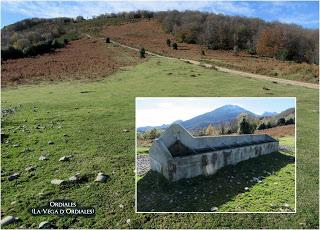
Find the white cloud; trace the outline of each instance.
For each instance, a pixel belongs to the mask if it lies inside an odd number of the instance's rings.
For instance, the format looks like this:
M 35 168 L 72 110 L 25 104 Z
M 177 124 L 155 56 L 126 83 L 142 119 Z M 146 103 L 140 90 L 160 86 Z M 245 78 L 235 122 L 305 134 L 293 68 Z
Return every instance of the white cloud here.
M 218 2 L 209 2 L 204 6 L 200 7 L 204 10 L 211 11 L 209 12 L 220 13 L 229 14 L 244 15 L 248 16 L 252 15 L 254 11 L 247 2 L 228 2 L 216 1 Z
M 19 1 L 17 2 L 4 2 L 2 8 L 7 11 L 14 13 L 18 13 L 30 17 L 50 18 L 55 17 L 75 17 L 81 15 L 85 17 L 90 17 L 104 13 L 111 9 L 107 8 L 106 2 L 74 2 L 71 4 L 67 2 L 43 1 L 30 2 L 26 1 Z
M 101 14 L 108 13 L 126 11 L 131 11 L 141 9 L 156 11 L 165 10 L 172 10 L 176 9 L 181 10 L 203 10 L 217 13 L 232 14 L 242 14 L 251 15 L 252 10 L 247 3 L 242 3 L 214 1 L 107 1 L 76 1 L 72 2 L 64 1 L 2 1 L 3 10 L 9 11 L 13 13 L 19 13 L 29 17 L 39 17 L 43 18 L 58 17 L 75 17 L 79 15 L 90 18 Z
M 320 21 L 312 16 L 308 15 L 300 15 L 298 16 L 296 15 L 292 17 L 284 17 L 279 19 L 278 21 L 283 22 L 281 23 L 286 23 L 290 24 L 292 23 L 300 25 L 307 25 L 320 23 L 318 22 Z

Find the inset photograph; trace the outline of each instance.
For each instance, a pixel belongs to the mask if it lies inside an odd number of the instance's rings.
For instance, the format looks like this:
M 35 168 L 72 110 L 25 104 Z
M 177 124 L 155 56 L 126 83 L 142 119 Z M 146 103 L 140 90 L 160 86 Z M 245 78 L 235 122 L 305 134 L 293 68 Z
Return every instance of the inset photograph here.
M 232 97 L 228 98 L 218 97 L 150 97 L 146 98 L 136 98 L 136 212 L 162 212 L 166 213 L 179 212 L 205 212 L 284 213 L 296 213 L 296 159 L 295 155 L 296 131 L 296 99 L 292 97 L 254 97 L 242 98 Z

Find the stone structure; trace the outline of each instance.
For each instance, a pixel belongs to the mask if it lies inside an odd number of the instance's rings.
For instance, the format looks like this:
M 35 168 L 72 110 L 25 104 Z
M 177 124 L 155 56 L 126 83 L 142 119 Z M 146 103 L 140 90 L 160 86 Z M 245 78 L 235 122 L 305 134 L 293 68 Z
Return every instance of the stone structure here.
M 278 151 L 279 145 L 278 141 L 267 135 L 240 135 L 194 137 L 185 129 L 179 125 L 175 124 L 169 127 L 159 138 L 155 140 L 149 151 L 151 169 L 164 175 L 170 181 L 176 181 L 183 178 L 190 178 L 202 175 L 213 175 L 219 169 L 228 165 L 233 165 L 245 160 L 262 155 Z

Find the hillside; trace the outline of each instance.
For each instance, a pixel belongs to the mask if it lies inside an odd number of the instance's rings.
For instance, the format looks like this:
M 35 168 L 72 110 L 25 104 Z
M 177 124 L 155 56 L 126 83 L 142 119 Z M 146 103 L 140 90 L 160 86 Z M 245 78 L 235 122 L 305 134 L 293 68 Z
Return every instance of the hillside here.
M 18 45 L 17 41 L 20 39 L 28 39 L 32 43 L 37 43 L 48 39 L 52 39 L 57 38 L 65 34 L 72 33 L 76 33 L 77 31 L 74 26 L 77 21 L 70 18 L 62 17 L 64 18 L 56 18 L 48 19 L 34 18 L 22 20 L 10 25 L 4 27 L 1 31 L 1 50 L 5 49 L 13 45 Z
M 80 79 L 85 80 L 100 79 L 120 70 L 120 68 L 138 63 L 142 61 L 135 52 L 125 49 L 121 47 L 117 47 L 112 44 L 105 44 L 105 42 L 99 39 L 89 38 L 85 38 L 71 42 L 64 48 L 58 49 L 52 53 L 40 55 L 35 58 L 31 57 L 11 60 L 8 60 L 2 63 L 1 73 L 2 77 L 2 87 L 11 85 L 39 83 L 43 81 L 55 81 Z
M 161 21 L 161 16 L 148 12 L 142 13 L 132 12 L 124 14 L 105 15 L 99 16 L 89 20 L 64 18 L 50 19 L 29 19 L 8 26 L 2 29 L 2 57 L 5 57 L 3 50 L 11 47 L 8 52 L 13 58 L 27 59 L 21 62 L 33 70 L 38 69 L 38 63 L 33 63 L 32 58 L 40 58 L 45 53 L 54 54 L 55 51 L 64 52 L 63 56 L 70 56 L 68 49 L 60 48 L 65 46 L 65 41 L 71 41 L 89 36 L 103 40 L 108 36 L 114 41 L 137 48 L 143 47 L 150 51 L 171 57 L 190 59 L 217 66 L 257 74 L 265 75 L 273 77 L 312 83 L 318 83 L 319 77 L 319 73 L 318 66 L 314 64 L 300 63 L 289 61 L 276 60 L 275 58 L 261 57 L 251 53 L 244 49 L 240 49 L 236 55 L 231 49 L 212 49 L 208 45 L 187 43 L 179 40 L 173 32 L 167 33 Z M 17 70 L 17 72 L 8 72 L 9 77 L 5 78 L 16 83 L 31 82 L 33 80 L 21 81 L 15 79 L 20 78 L 33 78 L 33 74 L 40 71 L 32 71 L 30 73 Z M 175 50 L 166 44 L 167 39 L 177 43 L 179 49 Z M 4 67 L 13 63 L 12 69 L 17 68 L 11 60 L 1 60 Z M 100 52 L 98 47 L 92 47 L 92 52 Z M 49 78 L 46 75 L 41 78 L 37 78 L 41 81 Z M 81 67 L 82 63 L 76 63 Z M 51 70 L 49 71 L 55 73 L 55 70 Z M 68 68 L 68 61 L 65 68 Z
M 153 52 L 168 56 L 174 57 L 191 59 L 218 66 L 252 73 L 265 75 L 273 77 L 313 83 L 318 83 L 319 79 L 319 73 L 318 66 L 314 64 L 298 63 L 287 61 L 282 61 L 271 58 L 254 55 L 244 51 L 240 51 L 236 56 L 231 50 L 217 50 L 209 49 L 205 46 L 197 44 L 191 44 L 180 42 L 171 34 L 166 33 L 160 23 L 156 19 L 146 20 L 143 19 L 138 21 L 114 26 L 105 26 L 101 33 L 101 36 L 110 38 L 123 44 L 138 48 L 143 47 Z M 178 50 L 174 50 L 165 43 L 167 39 L 178 44 Z
M 256 54 L 262 57 L 270 57 L 279 60 L 289 60 L 297 62 L 306 62 L 312 64 L 319 64 L 319 53 L 318 48 L 319 30 L 315 29 L 306 29 L 300 26 L 293 24 L 289 24 L 277 22 L 267 22 L 262 19 L 237 16 L 231 16 L 211 13 L 191 11 L 180 12 L 176 11 L 166 11 L 158 15 L 159 20 L 166 31 L 175 35 L 176 40 L 187 43 L 203 45 L 211 49 L 232 50 L 236 56 L 239 51 L 244 50 L 252 54 Z
M 272 136 L 276 138 L 288 136 L 295 136 L 295 125 L 286 125 L 284 126 L 279 126 L 267 129 L 261 130 L 257 130 L 256 129 L 255 134 L 266 134 Z
M 284 111 L 283 111 L 275 116 L 275 118 L 278 118 L 276 119 L 283 117 L 290 117 L 294 116 L 295 112 L 295 108 L 290 108 L 288 109 Z

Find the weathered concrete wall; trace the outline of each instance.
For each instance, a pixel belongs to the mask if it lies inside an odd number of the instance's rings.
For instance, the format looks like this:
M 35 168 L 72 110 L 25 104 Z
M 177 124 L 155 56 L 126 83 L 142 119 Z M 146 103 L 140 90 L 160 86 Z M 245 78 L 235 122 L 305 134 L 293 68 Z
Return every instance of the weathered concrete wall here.
M 254 157 L 278 151 L 279 142 L 267 135 L 246 135 L 228 136 L 206 137 L 194 137 L 179 125 L 171 125 L 160 138 L 156 140 L 149 150 L 151 169 L 162 174 L 170 181 L 176 181 L 183 178 L 190 178 L 201 175 L 212 175 L 217 172 L 218 169 L 228 165 L 234 165 L 241 161 L 247 160 Z M 194 150 L 201 149 L 211 149 L 213 150 L 200 153 L 195 152 L 191 155 L 179 157 L 173 157 L 168 148 L 178 140 L 188 147 Z

